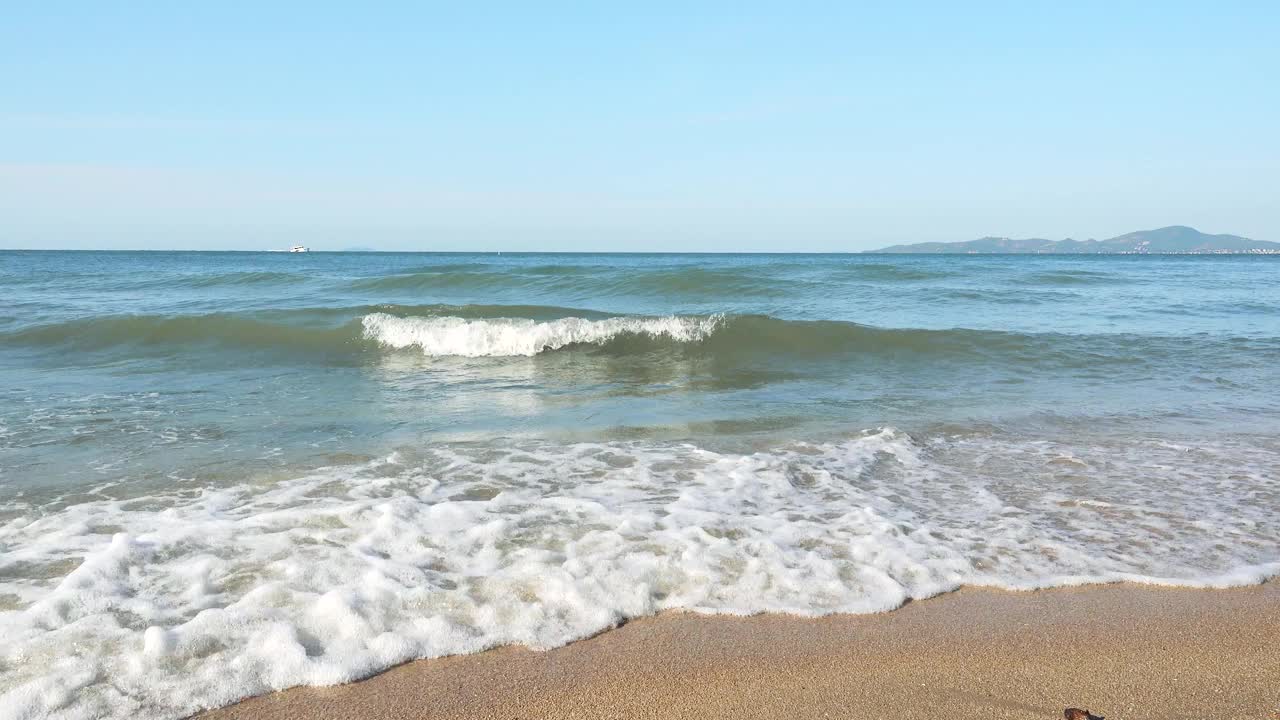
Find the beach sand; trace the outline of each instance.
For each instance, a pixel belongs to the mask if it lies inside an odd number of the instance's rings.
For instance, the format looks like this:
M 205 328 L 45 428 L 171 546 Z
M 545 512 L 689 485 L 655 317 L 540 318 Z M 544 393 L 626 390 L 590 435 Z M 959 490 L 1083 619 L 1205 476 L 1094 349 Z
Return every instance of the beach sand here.
M 1231 590 L 1198 590 L 1112 585 L 1018 593 L 968 589 L 875 615 L 804 618 L 781 615 L 735 617 L 673 612 L 634 621 L 592 638 L 546 652 L 505 647 L 478 654 L 407 663 L 364 681 L 334 688 L 297 688 L 253 699 L 203 715 L 203 720 L 258 720 L 264 718 L 661 718 L 665 719 L 828 718 L 1061 718 L 1065 706 L 1084 707 L 1114 720 L 1129 718 L 1280 718 L 1280 582 Z

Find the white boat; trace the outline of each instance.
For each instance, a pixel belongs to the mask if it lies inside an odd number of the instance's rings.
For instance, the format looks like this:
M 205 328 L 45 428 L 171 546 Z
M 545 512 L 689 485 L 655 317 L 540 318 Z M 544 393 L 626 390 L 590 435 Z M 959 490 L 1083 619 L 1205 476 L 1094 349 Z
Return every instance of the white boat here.
M 307 252 L 310 250 L 306 247 L 301 245 L 295 245 L 290 248 L 289 252 L 294 253 L 300 253 Z

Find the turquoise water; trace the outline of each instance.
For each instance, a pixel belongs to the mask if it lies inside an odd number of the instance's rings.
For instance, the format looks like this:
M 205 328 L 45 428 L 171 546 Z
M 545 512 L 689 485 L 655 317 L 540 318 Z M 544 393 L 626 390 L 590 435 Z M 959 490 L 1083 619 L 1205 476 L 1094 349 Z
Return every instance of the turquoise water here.
M 1237 256 L 1096 257 L 1020 256 L 688 255 L 0 252 L 0 693 L 0 717 L 176 716 L 282 686 L 348 681 L 410 658 L 465 652 L 510 642 L 548 648 L 666 607 L 713 612 L 868 612 L 971 584 L 1018 588 L 1121 580 L 1195 586 L 1255 583 L 1280 571 L 1280 382 L 1280 258 Z

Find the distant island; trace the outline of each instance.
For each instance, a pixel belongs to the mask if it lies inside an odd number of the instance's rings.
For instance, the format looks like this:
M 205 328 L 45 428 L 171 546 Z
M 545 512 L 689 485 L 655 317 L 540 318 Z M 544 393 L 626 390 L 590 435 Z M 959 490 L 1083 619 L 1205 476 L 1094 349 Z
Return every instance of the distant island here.
M 878 250 L 865 251 L 871 253 L 1005 254 L 1259 254 L 1280 255 L 1280 243 L 1261 241 L 1228 234 L 1207 234 L 1186 226 L 1170 226 L 1157 229 L 1138 231 L 1103 240 L 1075 240 L 1021 239 L 990 237 L 958 242 L 932 242 L 892 246 Z

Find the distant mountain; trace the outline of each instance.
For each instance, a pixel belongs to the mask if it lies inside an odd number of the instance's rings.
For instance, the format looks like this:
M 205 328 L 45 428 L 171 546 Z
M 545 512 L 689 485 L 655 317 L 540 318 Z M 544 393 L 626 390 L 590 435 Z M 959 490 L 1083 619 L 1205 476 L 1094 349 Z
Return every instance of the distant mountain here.
M 1021 239 L 986 237 L 969 241 L 944 243 L 938 242 L 899 245 L 867 252 L 876 253 L 917 253 L 982 254 L 1005 253 L 1028 254 L 1234 254 L 1242 253 L 1280 254 L 1280 243 L 1261 241 L 1228 234 L 1208 235 L 1187 226 L 1171 226 L 1152 230 L 1137 231 L 1105 240 L 1075 240 Z

